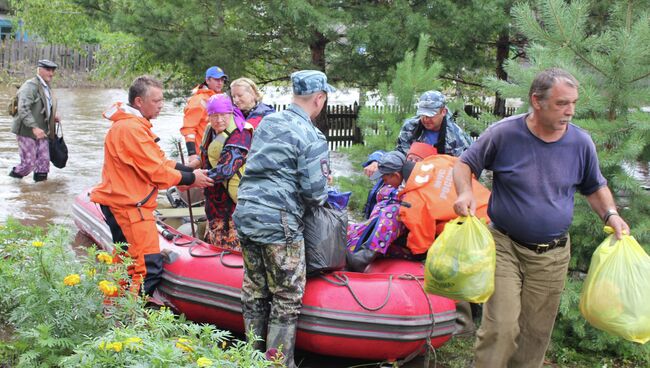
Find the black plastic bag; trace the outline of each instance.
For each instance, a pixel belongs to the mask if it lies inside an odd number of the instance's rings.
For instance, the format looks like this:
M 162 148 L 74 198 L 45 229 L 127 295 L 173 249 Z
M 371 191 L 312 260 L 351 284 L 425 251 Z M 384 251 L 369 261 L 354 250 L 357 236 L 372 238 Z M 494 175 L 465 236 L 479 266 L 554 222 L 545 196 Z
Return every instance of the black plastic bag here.
M 312 207 L 306 209 L 303 219 L 304 227 L 304 237 L 307 275 L 312 276 L 318 273 L 328 271 L 339 270 L 345 267 L 346 263 L 347 227 L 348 220 L 346 212 L 325 207 Z
M 56 123 L 56 131 L 53 137 L 49 137 L 49 150 L 50 160 L 54 166 L 61 169 L 65 167 L 68 159 L 68 149 L 63 137 L 62 131 L 60 123 Z

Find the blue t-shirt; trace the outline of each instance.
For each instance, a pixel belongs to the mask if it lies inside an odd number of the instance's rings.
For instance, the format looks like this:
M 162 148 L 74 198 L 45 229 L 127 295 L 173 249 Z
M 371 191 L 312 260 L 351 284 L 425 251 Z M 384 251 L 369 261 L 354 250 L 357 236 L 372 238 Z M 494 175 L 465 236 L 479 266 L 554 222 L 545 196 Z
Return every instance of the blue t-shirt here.
M 600 172 L 595 146 L 588 133 L 573 124 L 569 124 L 566 132 L 562 138 L 555 142 L 547 143 L 536 137 L 528 128 L 525 122 L 526 115 L 516 115 L 502 120 L 490 126 L 468 150 L 459 158 L 469 166 L 478 178 L 484 168 L 493 171 L 493 188 L 488 207 L 488 215 L 493 222 L 513 237 L 524 242 L 537 243 L 545 243 L 559 236 L 568 230 L 572 222 L 575 191 L 585 195 L 591 194 L 608 183 Z
M 434 131 L 426 129 L 424 129 L 423 134 L 423 142 L 424 142 L 432 146 L 434 146 L 437 144 L 439 136 L 439 131 Z

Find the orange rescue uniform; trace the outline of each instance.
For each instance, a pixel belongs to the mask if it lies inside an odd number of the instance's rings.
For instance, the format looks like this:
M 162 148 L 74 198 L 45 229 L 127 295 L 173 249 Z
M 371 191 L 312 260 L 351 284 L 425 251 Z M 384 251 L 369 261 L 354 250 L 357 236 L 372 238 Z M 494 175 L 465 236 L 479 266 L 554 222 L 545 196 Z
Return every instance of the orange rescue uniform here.
M 446 155 L 433 155 L 415 164 L 412 172 L 405 186 L 399 195 L 401 200 L 408 203 L 410 207 L 400 207 L 400 219 L 409 230 L 407 241 L 407 246 L 413 254 L 421 254 L 426 252 L 432 244 L 436 236 L 441 233 L 446 223 L 450 220 L 458 217 L 453 208 L 457 195 L 453 181 L 453 167 L 458 160 L 457 157 Z M 490 191 L 476 180 L 472 178 L 472 187 L 477 203 L 476 216 L 488 220 L 487 209 Z
M 188 147 L 188 155 L 201 154 L 197 150 L 203 140 L 203 137 L 208 124 L 208 117 L 206 107 L 208 99 L 216 94 L 213 90 L 201 85 L 194 88 L 193 93 L 184 109 L 184 114 L 183 125 L 180 130 Z M 193 147 L 194 153 L 190 147 Z
M 141 283 L 144 282 L 144 290 L 150 294 L 162 275 L 162 258 L 160 252 L 157 228 L 153 212 L 157 205 L 156 198 L 159 187 L 163 189 L 180 183 L 183 176 L 176 168 L 176 161 L 167 159 L 157 143 L 158 138 L 151 132 L 152 123 L 130 106 L 118 103 L 104 113 L 104 117 L 114 122 L 105 137 L 104 160 L 102 175 L 102 182 L 91 191 L 90 200 L 109 208 L 122 231 L 128 245 L 128 253 L 134 262 L 127 270 L 132 279 L 132 291 L 138 291 Z

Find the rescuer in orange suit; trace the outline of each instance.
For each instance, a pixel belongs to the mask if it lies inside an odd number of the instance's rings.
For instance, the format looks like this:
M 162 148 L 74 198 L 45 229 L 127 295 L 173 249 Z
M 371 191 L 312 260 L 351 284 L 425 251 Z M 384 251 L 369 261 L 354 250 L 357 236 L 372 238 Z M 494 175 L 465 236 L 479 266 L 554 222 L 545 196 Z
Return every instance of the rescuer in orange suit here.
M 212 66 L 206 70 L 205 81 L 193 89 L 193 94 L 188 101 L 184 111 L 183 125 L 180 130 L 185 139 L 189 160 L 191 161 L 197 158 L 200 153 L 198 150 L 202 142 L 204 134 L 208 125 L 206 105 L 209 98 L 218 94 L 224 94 L 223 89 L 225 83 L 228 77 L 220 67 L 216 66 Z
M 213 181 L 207 177 L 205 170 L 195 170 L 167 158 L 157 143 L 158 139 L 151 130 L 152 125 L 150 121 L 158 116 L 163 105 L 162 83 L 148 76 L 142 76 L 135 79 L 129 89 L 128 104 L 117 103 L 104 113 L 104 117 L 112 121 L 112 125 L 105 138 L 104 159 L 101 183 L 90 192 L 90 200 L 99 204 L 111 231 L 114 243 L 128 243 L 127 252 L 134 262 L 127 269 L 132 280 L 131 291 L 138 293 L 143 283 L 145 293 L 151 295 L 161 278 L 163 262 L 160 252 L 157 227 L 153 212 L 157 205 L 156 199 L 158 190 L 177 185 L 202 188 L 212 185 Z

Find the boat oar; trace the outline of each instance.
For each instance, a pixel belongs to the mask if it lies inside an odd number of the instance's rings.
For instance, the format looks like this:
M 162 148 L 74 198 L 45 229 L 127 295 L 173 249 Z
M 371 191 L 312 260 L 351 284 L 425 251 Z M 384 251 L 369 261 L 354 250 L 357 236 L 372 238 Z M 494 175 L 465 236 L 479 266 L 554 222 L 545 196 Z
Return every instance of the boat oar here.
M 188 204 L 189 214 L 190 218 L 191 228 L 193 238 L 196 238 L 196 235 L 194 223 L 194 219 L 192 209 L 192 202 L 190 192 L 191 194 L 191 189 L 188 188 L 187 192 Z M 177 146 L 181 160 L 181 164 L 185 166 L 185 161 L 183 152 L 182 147 L 180 141 L 177 141 Z

